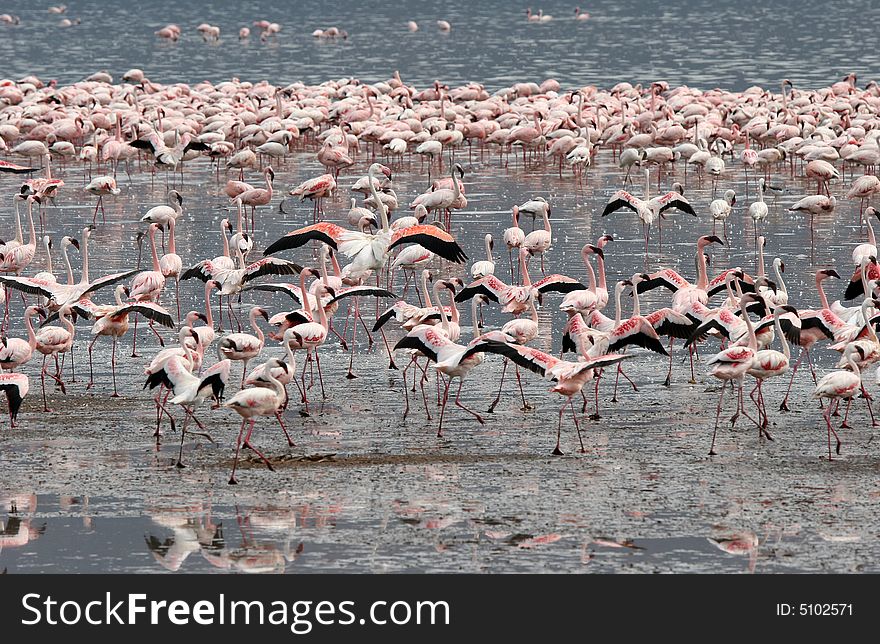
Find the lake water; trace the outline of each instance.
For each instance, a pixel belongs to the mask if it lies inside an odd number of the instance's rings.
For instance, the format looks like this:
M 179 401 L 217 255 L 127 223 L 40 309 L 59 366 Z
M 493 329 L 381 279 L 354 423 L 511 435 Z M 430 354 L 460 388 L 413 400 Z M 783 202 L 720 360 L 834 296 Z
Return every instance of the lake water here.
M 602 383 L 603 420 L 583 424 L 589 453 L 576 456 L 573 429 L 563 425 L 564 458 L 550 458 L 560 401 L 531 373 L 523 377 L 534 411 L 521 412 L 511 382 L 505 398 L 483 427 L 451 406 L 445 439 L 436 439 L 436 417 L 427 423 L 420 403 L 403 423 L 401 374 L 389 371 L 380 340 L 369 354 L 360 335 L 354 382 L 343 379 L 348 358 L 335 343 L 321 350 L 329 398 L 309 419 L 286 413 L 298 446 L 289 450 L 275 424 L 261 419 L 254 442 L 279 463 L 275 474 L 246 460 L 237 489 L 226 486 L 238 416 L 222 411 L 200 413 L 219 444 L 194 439 L 187 451 L 190 468 L 175 469 L 177 434 L 168 434 L 158 451 L 151 436 L 152 406 L 142 387 L 145 358 L 132 360 L 120 344 L 120 400 L 109 399 L 109 342 L 102 338 L 94 348 L 98 391 L 85 392 L 87 324 L 80 323 L 76 353 L 77 380 L 66 397 L 52 392 L 53 415 L 41 413 L 38 363 L 26 366 L 32 385 L 16 430 L 0 429 L 0 571 L 282 571 L 433 572 L 878 571 L 876 446 L 862 402 L 855 406 L 840 460 L 825 462 L 823 422 L 804 373 L 796 380 L 792 414 L 775 414 L 785 383 L 765 387 L 776 442 L 762 444 L 746 422 L 720 432 L 718 457 L 706 458 L 718 390 L 701 363 L 696 386 L 687 384 L 687 364 L 676 358 L 672 388 L 661 386 L 666 363 L 654 355 L 631 361 L 628 371 L 639 384 L 638 394 L 624 387 L 618 404 L 609 403 L 611 383 Z M 558 18 L 545 25 L 526 24 L 523 7 L 500 3 L 453 4 L 440 13 L 429 3 L 297 3 L 296 17 L 267 3 L 216 2 L 202 9 L 156 2 L 132 11 L 96 2 L 70 2 L 67 16 L 83 18 L 80 26 L 65 28 L 29 2 L 7 3 L 4 10 L 21 15 L 21 26 L 0 28 L 4 76 L 33 74 L 69 83 L 101 68 L 117 77 L 130 67 L 140 66 L 157 82 L 268 78 L 277 85 L 355 75 L 369 81 L 387 78 L 395 69 L 420 88 L 438 78 L 451 85 L 475 79 L 493 90 L 517 81 L 556 77 L 564 86 L 654 81 L 742 89 L 759 82 L 776 91 L 783 77 L 801 86 L 821 86 L 855 70 L 860 85 L 878 74 L 878 55 L 872 43 L 878 9 L 867 2 L 826 6 L 810 1 L 784 5 L 746 2 L 724 9 L 712 3 L 597 3 L 582 7 L 594 16 L 584 24 L 571 20 L 573 5 L 551 3 L 538 7 Z M 501 235 L 513 204 L 544 194 L 553 205 L 554 247 L 547 257 L 550 269 L 586 279 L 578 249 L 606 232 L 616 238 L 606 249 L 610 281 L 644 269 L 643 240 L 635 217 L 625 211 L 600 219 L 601 207 L 624 178 L 605 149 L 582 185 L 548 167 L 461 153 L 470 208 L 455 215 L 452 230 L 472 259 L 481 257 L 485 232 Z M 817 218 L 814 246 L 805 219 L 784 209 L 815 186 L 785 173 L 786 192 L 773 201 L 765 229 L 768 259 L 784 257 L 791 303 L 810 308 L 818 303 L 811 275 L 817 267 L 833 265 L 847 277 L 852 245 L 864 235 L 857 223 L 858 203 L 841 201 L 834 216 Z M 138 217 L 165 198 L 164 178 L 139 171 L 121 179 L 122 196 L 107 200 L 107 221 L 92 236 L 100 273 L 133 267 Z M 178 229 L 178 252 L 188 265 L 220 253 L 219 220 L 229 215 L 216 178 L 204 159 L 187 165 L 181 189 L 187 202 Z M 665 223 L 662 253 L 653 233 L 649 268 L 671 266 L 692 277 L 695 238 L 713 230 L 707 211 L 712 186 L 688 176 L 687 194 L 701 216 L 674 215 Z M 712 267 L 754 267 L 753 234 L 742 167 L 732 163 L 720 185 L 741 194 L 728 231 L 730 245 L 712 251 Z M 48 214 L 47 233 L 78 235 L 95 206 L 76 189 L 85 183 L 81 167 L 58 168 L 68 185 Z M 282 215 L 275 202 L 258 214 L 257 249 L 311 220 L 311 207 L 288 202 Z M 285 190 L 321 172 L 311 148 L 276 166 L 276 186 Z M 494 395 L 501 361 L 488 359 L 481 377 L 468 380 L 462 400 L 482 411 Z M 553 296 L 541 310 L 539 348 L 558 352 L 563 317 Z M 407 202 L 425 188 L 424 168 L 415 160 L 394 171 L 397 191 Z M 239 44 L 237 28 L 263 16 L 283 25 L 277 40 Z M 326 204 L 328 220 L 345 218 L 349 185 L 364 172 L 370 156 L 362 152 L 337 197 Z M 201 21 L 219 24 L 224 33 L 218 45 L 204 44 L 193 29 Z M 349 31 L 345 42 L 316 42 L 310 31 L 333 24 Z M 152 31 L 173 20 L 185 29 L 180 43 L 158 42 Z M 258 301 L 274 312 L 291 306 L 283 297 L 247 293 L 242 308 Z M 200 306 L 203 284 L 192 281 L 181 286 L 184 310 Z M 17 294 L 10 336 L 24 337 Z M 820 372 L 830 368 L 837 355 L 824 349 L 816 353 Z M 647 307 L 666 305 L 667 294 L 657 291 L 645 298 Z M 498 326 L 507 319 L 487 306 L 486 324 Z M 12 230 L 11 206 L 3 200 L 2 228 Z M 441 17 L 453 23 L 450 34 L 439 33 L 432 23 Z M 0 194 L 10 195 L 17 180 L 1 176 Z M 309 263 L 310 249 L 281 255 Z M 495 251 L 501 277 L 507 276 L 507 258 Z M 155 351 L 153 340 L 141 334 L 146 357 Z M 463 275 L 462 268 L 437 265 L 444 274 Z M 423 27 L 413 35 L 404 27 L 413 18 Z M 843 285 L 831 284 L 831 300 L 842 295 Z M 748 547 L 721 549 L 731 539 Z

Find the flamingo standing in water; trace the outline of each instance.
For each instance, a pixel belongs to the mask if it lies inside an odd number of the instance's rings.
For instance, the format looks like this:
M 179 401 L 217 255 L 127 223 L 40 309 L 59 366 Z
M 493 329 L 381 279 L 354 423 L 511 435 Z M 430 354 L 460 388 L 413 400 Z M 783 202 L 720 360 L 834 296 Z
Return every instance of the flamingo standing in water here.
M 150 241 L 152 258 L 152 270 L 142 271 L 133 278 L 129 291 L 129 297 L 137 302 L 151 302 L 158 303 L 165 286 L 166 281 L 160 263 L 155 241 L 155 233 L 159 228 L 159 223 L 150 223 L 148 233 Z M 135 320 L 132 357 L 138 357 L 136 353 L 137 325 L 137 316 Z M 160 346 L 164 346 L 164 340 L 153 326 L 153 320 L 149 321 L 149 326 L 160 342 Z
M 247 370 L 247 365 L 250 360 L 259 355 L 264 345 L 265 340 L 263 331 L 257 324 L 256 317 L 261 316 L 268 322 L 269 316 L 265 309 L 255 305 L 249 312 L 249 321 L 256 334 L 238 333 L 231 333 L 221 339 L 219 345 L 219 351 L 225 357 L 235 361 L 242 361 L 243 365 L 241 381 L 241 386 L 243 389 Z
M 258 387 L 243 389 L 222 405 L 231 409 L 243 417 L 237 441 L 233 467 L 228 483 L 232 485 L 238 482 L 235 477 L 241 444 L 250 449 L 266 464 L 270 471 L 274 471 L 270 461 L 257 449 L 249 442 L 258 416 L 275 415 L 285 432 L 287 431 L 277 411 L 283 405 L 286 398 L 286 393 L 284 387 L 273 375 L 273 370 L 277 368 L 283 368 L 282 361 L 273 358 L 267 363 L 266 376 L 268 387 Z M 245 435 L 245 425 L 249 422 L 248 430 Z
M 94 178 L 90 183 L 85 186 L 84 190 L 90 194 L 98 196 L 98 201 L 93 216 L 93 220 L 92 224 L 95 225 L 98 210 L 100 207 L 102 214 L 102 221 L 106 224 L 106 219 L 103 201 L 104 195 L 118 195 L 122 192 L 117 186 L 116 179 L 108 175 Z
M 525 238 L 525 233 L 519 225 L 519 210 L 518 206 L 513 206 L 513 226 L 504 230 L 503 235 L 503 239 L 509 251 L 509 256 L 511 277 L 511 281 L 515 281 L 514 271 L 513 254 L 514 249 L 520 249 Z
M 64 305 L 59 312 L 59 316 L 62 326 L 45 326 L 36 334 L 35 345 L 37 351 L 43 355 L 43 360 L 41 372 L 41 378 L 44 412 L 51 412 L 47 403 L 45 387 L 45 380 L 47 375 L 57 382 L 62 392 L 66 395 L 66 388 L 61 376 L 61 368 L 58 361 L 58 355 L 66 353 L 72 348 L 75 332 L 75 328 L 68 318 L 71 311 L 71 305 Z M 48 374 L 46 360 L 50 355 L 54 357 L 56 366 L 55 374 Z
M 748 370 L 753 368 L 755 357 L 758 352 L 757 341 L 753 325 L 749 317 L 746 305 L 751 302 L 760 302 L 760 297 L 748 292 L 740 298 L 739 305 L 742 317 L 747 326 L 748 334 L 748 346 L 734 345 L 714 355 L 707 361 L 707 365 L 713 365 L 710 374 L 723 382 L 717 408 L 715 424 L 709 455 L 714 457 L 717 432 L 724 394 L 728 383 L 733 387 L 737 386 L 734 382 L 738 384 L 737 399 L 737 411 L 731 419 L 731 424 L 734 425 L 740 414 L 744 415 L 757 425 L 763 433 L 763 428 L 760 424 L 749 416 L 744 407 L 743 380 Z
M 176 219 L 169 219 L 169 233 L 168 252 L 161 257 L 159 261 L 160 269 L 161 273 L 166 279 L 170 278 L 174 279 L 175 284 L 177 311 L 178 319 L 180 316 L 180 303 L 179 280 L 182 269 L 182 261 L 179 255 L 176 254 L 175 233 Z
M 252 188 L 237 195 L 237 198 L 243 205 L 251 207 L 251 231 L 254 231 L 255 219 L 255 210 L 257 206 L 264 206 L 270 204 L 273 194 L 273 182 L 275 174 L 271 166 L 267 166 L 263 172 L 266 183 L 266 188 Z
M 825 375 L 817 384 L 813 396 L 820 399 L 825 398 L 830 400 L 824 411 L 823 416 L 826 421 L 828 436 L 828 455 L 829 461 L 833 459 L 831 448 L 831 437 L 833 433 L 836 440 L 836 453 L 840 453 L 841 442 L 830 421 L 833 405 L 831 400 L 851 400 L 854 395 L 862 389 L 862 380 L 858 362 L 866 357 L 863 348 L 857 344 L 850 344 L 845 348 L 843 358 L 848 370 L 838 370 Z

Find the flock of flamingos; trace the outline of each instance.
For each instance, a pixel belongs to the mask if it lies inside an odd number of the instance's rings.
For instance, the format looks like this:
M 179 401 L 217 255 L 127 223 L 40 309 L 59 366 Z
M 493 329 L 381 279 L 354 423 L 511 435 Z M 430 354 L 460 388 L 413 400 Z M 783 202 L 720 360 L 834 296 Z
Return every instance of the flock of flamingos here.
M 561 396 L 554 454 L 561 454 L 562 417 L 569 411 L 580 442 L 582 417 L 590 404 L 599 419 L 600 380 L 625 378 L 629 360 L 661 359 L 669 385 L 675 350 L 690 361 L 690 379 L 701 361 L 721 383 L 710 455 L 714 450 L 727 389 L 735 400 L 734 424 L 741 415 L 755 425 L 759 440 L 772 440 L 762 386 L 767 379 L 790 377 L 784 412 L 798 367 L 806 359 L 824 408 L 829 460 L 841 444 L 830 416 L 860 393 L 871 410 L 864 374 L 880 357 L 875 292 L 880 275 L 869 200 L 880 191 L 880 85 L 859 86 L 854 75 L 819 90 L 799 89 L 784 81 L 780 92 L 755 87 L 743 92 L 706 91 L 660 84 L 563 90 L 556 81 L 518 83 L 490 94 L 482 85 L 411 87 L 398 76 L 374 84 L 348 78 L 316 85 L 230 82 L 161 85 L 133 68 L 117 82 L 104 72 L 65 87 L 33 77 L 0 81 L 0 171 L 19 175 L 0 246 L 3 318 L 0 387 L 6 393 L 12 427 L 29 388 L 28 363 L 39 362 L 43 406 L 47 412 L 46 381 L 65 391 L 64 372 L 77 339 L 88 353 L 93 385 L 92 347 L 103 336 L 113 342 L 112 395 L 116 396 L 117 342 L 132 329 L 134 355 L 140 322 L 153 352 L 144 370 L 146 385 L 155 390 L 156 436 L 181 413 L 179 464 L 182 468 L 187 434 L 208 435 L 198 415 L 201 405 L 228 408 L 242 416 L 229 483 L 234 483 L 242 446 L 273 467 L 251 440 L 258 417 L 274 417 L 292 446 L 289 407 L 309 415 L 309 396 L 325 395 L 321 364 L 322 346 L 335 342 L 348 352 L 348 377 L 353 371 L 359 332 L 403 374 L 407 415 L 411 396 L 430 421 L 435 382 L 441 436 L 450 396 L 465 420 L 485 421 L 459 398 L 469 375 L 489 371 L 501 380 L 493 410 L 511 370 L 526 409 L 521 380 L 526 370 L 553 383 L 550 392 Z M 485 231 L 485 246 L 463 249 L 452 234 L 459 212 L 468 207 L 463 156 L 496 151 L 502 164 L 550 168 L 585 183 L 598 150 L 626 169 L 626 181 L 594 218 L 630 216 L 641 225 L 646 263 L 653 243 L 662 244 L 663 221 L 672 215 L 712 219 L 716 234 L 694 238 L 695 276 L 666 269 L 606 282 L 605 257 L 609 234 L 584 245 L 578 266 L 554 266 L 551 199 L 537 195 L 510 208 L 510 228 Z M 787 171 L 815 180 L 816 190 L 790 207 L 808 216 L 832 213 L 842 199 L 858 202 L 865 238 L 853 240 L 852 265 L 815 273 L 817 306 L 788 300 L 781 258 L 764 260 L 761 226 L 769 211 L 764 200 Z M 169 187 L 166 203 L 143 212 L 136 269 L 99 276 L 89 264 L 90 235 L 107 220 L 103 204 L 124 189 L 123 175 L 147 171 Z M 189 194 L 175 179 L 193 164 L 214 164 L 233 214 L 221 222 L 222 255 L 200 259 L 175 244 L 175 227 L 185 225 Z M 741 197 L 724 184 L 741 175 L 755 187 L 745 212 L 755 221 L 757 269 L 752 275 L 740 267 L 708 267 L 706 250 L 728 243 L 727 221 Z M 38 235 L 61 197 L 94 202 L 93 225 L 60 240 Z M 294 200 L 311 200 L 305 224 L 260 249 L 254 246 L 254 230 Z M 326 172 L 288 190 L 276 190 L 273 170 L 294 154 L 314 153 Z M 560 355 L 550 355 L 531 346 L 543 333 L 538 306 L 567 317 Z M 406 200 L 392 170 L 404 159 L 422 157 L 427 190 Z M 841 353 L 837 369 L 818 378 L 809 353 L 822 341 Z M 293 301 L 289 311 L 241 306 L 241 299 L 260 301 L 260 291 L 284 293 Z M 711 180 L 713 197 L 709 204 L 688 202 L 687 181 Z M 204 287 L 204 310 L 181 312 L 180 288 L 200 288 Z M 642 312 L 638 296 L 652 289 L 667 289 L 668 307 Z M 481 307 L 499 307 L 511 320 L 493 331 L 481 327 Z M 844 301 L 829 303 L 822 286 L 829 277 L 848 281 Z M 327 212 L 325 200 L 351 187 L 350 209 Z M 175 328 L 178 342 L 165 348 L 160 327 Z M 76 277 L 69 256 L 77 250 L 83 261 Z M 504 245 L 498 261 L 493 253 L 496 240 Z M 68 172 L 67 182 L 57 175 L 61 162 Z M 465 323 L 459 305 L 471 310 Z M 467 180 L 479 185 L 479 170 Z

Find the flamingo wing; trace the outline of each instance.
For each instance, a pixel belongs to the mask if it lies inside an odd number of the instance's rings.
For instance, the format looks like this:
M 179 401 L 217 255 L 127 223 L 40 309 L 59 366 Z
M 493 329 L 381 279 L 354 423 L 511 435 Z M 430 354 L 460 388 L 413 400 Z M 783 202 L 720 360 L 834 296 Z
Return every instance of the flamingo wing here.
M 268 257 L 264 258 L 247 266 L 245 269 L 242 281 L 247 282 L 265 275 L 284 275 L 299 274 L 303 269 L 303 267 L 293 262 L 278 258 Z
M 587 287 L 574 279 L 560 274 L 551 274 L 534 283 L 531 287 L 536 289 L 541 293 L 551 292 L 566 293 L 578 290 L 585 290 Z
M 507 342 L 499 342 L 492 340 L 487 340 L 481 351 L 496 353 L 509 359 L 517 365 L 547 378 L 550 370 L 562 361 L 548 354 L 524 345 L 518 345 Z
M 391 242 L 388 247 L 389 251 L 396 246 L 408 243 L 416 243 L 429 250 L 446 260 L 457 263 L 464 263 L 468 258 L 454 238 L 448 233 L 433 225 L 418 225 L 399 230 L 392 235 Z
M 51 299 L 54 294 L 49 283 L 29 278 L 14 276 L 0 276 L 0 283 L 10 288 L 30 294 L 39 295 Z
M 696 326 L 690 318 L 669 308 L 664 308 L 645 316 L 648 321 L 659 335 L 667 336 L 675 338 L 689 338 Z
M 627 208 L 635 212 L 639 212 L 636 205 L 638 199 L 626 191 L 620 190 L 614 193 L 602 212 L 603 217 L 622 208 Z
M 658 287 L 664 287 L 673 292 L 690 286 L 689 282 L 672 269 L 663 269 L 649 275 L 649 279 L 638 282 L 637 289 L 640 294 Z
M 4 160 L 0 160 L 0 172 L 19 174 L 24 174 L 37 171 L 37 169 L 23 166 Z
M 861 268 L 856 268 L 845 291 L 844 296 L 844 300 L 851 300 L 865 295 L 862 281 Z M 868 281 L 873 280 L 880 280 L 880 267 L 874 262 L 868 264 L 866 278 Z
M 619 325 L 611 334 L 609 346 L 609 351 L 614 352 L 626 346 L 632 345 L 641 347 L 665 356 L 669 355 L 659 338 L 655 330 L 645 318 L 630 318 Z
M 305 303 L 299 285 L 288 283 L 266 283 L 264 284 L 257 284 L 246 287 L 243 291 L 255 290 L 271 292 L 282 293 L 288 296 L 301 305 Z
M 126 279 L 138 273 L 138 269 L 133 269 L 128 271 L 106 275 L 98 278 L 91 282 L 81 295 L 86 295 Z
M 145 301 L 143 302 L 132 302 L 121 307 L 112 313 L 113 316 L 126 315 L 132 313 L 139 314 L 146 318 L 154 321 L 168 328 L 174 328 L 175 323 L 169 311 L 157 304 Z
M 291 232 L 269 245 L 264 252 L 265 257 L 280 251 L 299 247 L 312 240 L 317 240 L 337 251 L 342 235 L 349 231 L 340 226 L 327 222 L 321 222 Z
M 477 295 L 482 295 L 495 302 L 499 302 L 499 298 L 505 295 L 509 287 L 496 277 L 493 274 L 479 279 L 464 287 L 455 297 L 455 302 L 463 302 L 469 300 Z
M 697 214 L 687 199 L 679 193 L 674 191 L 671 191 L 658 198 L 657 202 L 659 205 L 657 214 L 661 214 L 668 210 L 674 208 L 697 217 Z
M 359 286 L 346 289 L 340 291 L 328 301 L 323 304 L 327 306 L 347 297 L 367 296 L 371 296 L 389 298 L 393 298 L 397 297 L 394 293 L 386 289 L 370 286 Z

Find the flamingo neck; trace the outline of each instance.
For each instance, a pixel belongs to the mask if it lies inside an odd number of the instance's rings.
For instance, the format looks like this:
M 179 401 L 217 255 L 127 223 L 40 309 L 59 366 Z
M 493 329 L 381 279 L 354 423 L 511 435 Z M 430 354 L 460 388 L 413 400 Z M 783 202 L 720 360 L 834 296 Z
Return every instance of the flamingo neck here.
M 64 262 L 65 262 L 67 274 L 67 281 L 68 285 L 72 285 L 74 282 L 74 277 L 72 267 L 69 258 L 66 244 L 62 244 L 62 253 Z
M 83 234 L 82 257 L 82 270 L 81 283 L 86 284 L 90 283 L 89 276 L 89 265 L 88 244 L 90 233 L 89 229 L 84 229 Z M 72 277 L 72 270 L 71 275 Z
M 19 207 L 19 199 L 14 199 L 15 208 L 16 228 L 16 232 L 17 240 L 20 245 L 23 244 L 23 232 L 21 224 L 20 214 Z
M 75 328 L 72 322 L 68 318 L 69 312 L 69 308 L 65 306 L 59 312 L 59 318 L 62 325 L 70 334 L 71 342 L 75 333 Z
M 633 283 L 633 317 L 640 317 L 640 302 L 638 292 L 638 282 Z
M 161 272 L 161 268 L 159 262 L 155 240 L 155 229 L 151 224 L 150 233 L 150 238 L 151 248 L 153 263 L 153 270 L 157 272 Z
M 231 258 L 229 244 L 229 240 L 227 234 L 226 226 L 226 222 L 224 220 L 221 224 L 221 235 L 223 240 L 224 256 Z M 239 213 L 240 211 L 240 205 L 239 207 Z M 241 221 L 239 218 L 239 222 Z
M 36 335 L 33 326 L 31 318 L 36 313 L 36 309 L 29 309 L 25 316 L 25 322 L 27 330 L 28 336 L 28 343 L 32 352 L 36 346 Z
M 53 266 L 50 245 L 49 245 L 48 237 L 44 245 L 47 255 L 47 272 L 52 275 L 53 271 Z
M 783 279 L 781 271 L 778 263 L 774 261 L 774 271 L 777 281 L 777 285 L 780 290 L 787 295 L 787 288 Z
M 596 292 L 596 278 L 595 273 L 589 261 L 589 254 L 582 251 L 582 258 L 588 272 L 588 283 L 589 291 L 595 294 Z
M 261 345 L 264 341 L 264 336 L 263 332 L 257 323 L 256 318 L 256 311 L 252 310 L 249 316 L 249 320 L 250 324 L 256 335 Z
M 619 286 L 615 288 L 615 319 L 614 326 L 615 328 L 619 326 L 621 318 L 621 299 L 622 287 Z
M 331 256 L 331 262 L 333 266 L 335 276 L 341 279 L 342 272 L 337 258 L 334 252 Z
M 708 285 L 707 268 L 706 261 L 702 246 L 698 246 L 697 257 L 698 277 L 697 284 L 697 288 L 705 291 Z
M 28 214 L 30 234 L 29 235 L 29 244 L 35 248 L 37 242 L 35 229 L 32 211 L 32 200 L 29 200 L 28 207 Z
M 748 346 L 753 352 L 757 352 L 757 341 L 753 325 L 748 314 L 745 303 L 743 303 L 741 298 L 739 305 L 742 315 L 747 327 L 747 329 L 749 336 L 749 342 Z
M 305 271 L 301 271 L 299 278 L 300 293 L 303 300 L 303 308 L 309 317 L 313 320 L 315 319 L 311 300 L 305 286 Z
M 867 225 L 868 231 L 868 240 L 870 244 L 876 247 L 875 234 L 872 224 L 869 217 L 863 217 Z
M 524 253 L 520 253 L 520 264 L 523 282 L 523 286 L 531 286 L 532 283 L 528 272 L 527 265 L 525 258 Z
M 433 306 L 430 295 L 430 291 L 427 285 L 427 274 L 423 272 L 422 277 L 422 287 L 423 293 L 425 300 L 425 306 L 429 308 Z
M 758 246 L 758 274 L 757 276 L 761 277 L 766 275 L 763 249 L 763 245 L 759 239 Z
M 387 210 L 384 204 L 381 200 L 376 189 L 375 184 L 379 182 L 374 176 L 373 171 L 373 167 L 371 164 L 368 174 L 371 194 L 381 215 L 382 232 L 388 232 L 390 229 Z
M 851 352 L 848 358 L 848 362 L 853 372 L 856 376 L 860 378 L 860 369 L 853 353 Z
M 606 276 L 605 269 L 605 264 L 603 256 L 599 255 L 597 258 L 598 272 L 598 287 L 603 290 L 607 290 Z
M 449 324 L 449 320 L 446 314 L 446 312 L 442 304 L 442 300 L 439 293 L 440 282 L 436 282 L 433 287 L 433 291 L 435 298 L 438 303 L 437 306 L 441 316 L 443 330 L 446 334 L 448 336 L 450 328 Z
M 867 295 L 861 306 L 863 319 L 867 327 L 870 338 L 875 344 L 880 343 L 873 324 L 870 323 L 870 319 L 868 313 L 868 309 L 872 303 L 872 296 Z
M 205 285 L 205 305 L 206 311 L 207 325 L 213 329 L 213 324 L 212 309 L 210 299 L 212 288 L 210 281 Z
M 485 244 L 485 248 L 487 255 L 487 259 L 490 263 L 494 263 L 491 247 L 491 239 L 486 237 Z
M 780 317 L 782 313 L 781 309 L 777 309 L 774 313 L 774 323 L 776 334 L 780 339 L 786 360 L 790 360 L 791 356 L 790 346 L 787 339 L 782 331 L 780 323 Z
M 823 309 L 829 309 L 828 301 L 822 284 L 823 279 L 818 275 L 816 277 L 816 287 L 820 298 L 820 302 Z
M 169 222 L 169 247 L 168 245 L 169 254 L 176 254 L 175 237 L 175 220 L 172 218 Z

